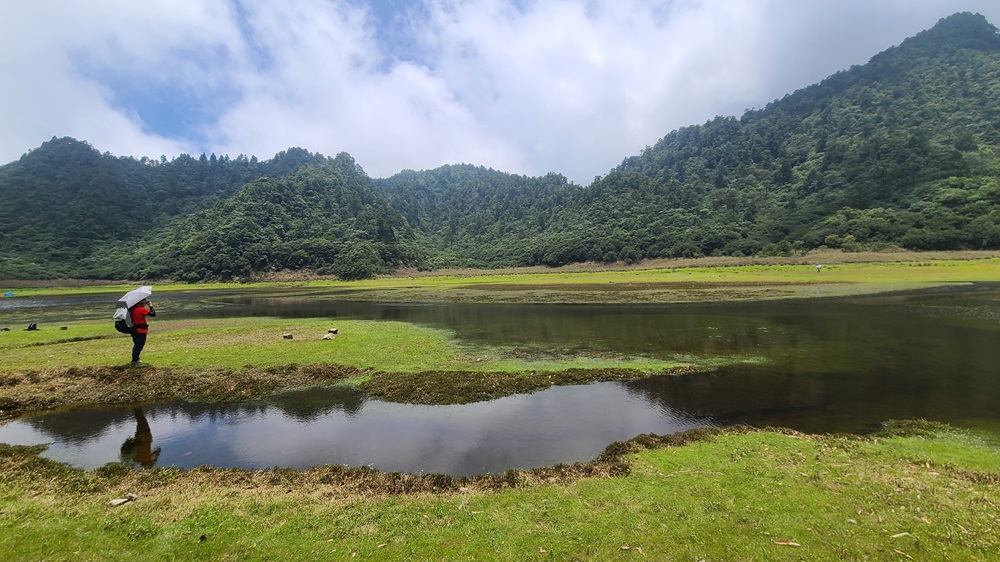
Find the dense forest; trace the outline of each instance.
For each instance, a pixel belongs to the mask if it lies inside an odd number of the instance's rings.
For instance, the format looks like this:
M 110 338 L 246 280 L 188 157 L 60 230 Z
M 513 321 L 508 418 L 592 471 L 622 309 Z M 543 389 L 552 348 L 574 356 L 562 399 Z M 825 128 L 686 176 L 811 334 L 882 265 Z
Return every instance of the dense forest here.
M 0 169 L 0 279 L 107 278 L 200 280 L 247 278 L 258 272 L 306 270 L 347 279 L 368 277 L 404 266 L 424 268 L 559 265 L 581 261 L 633 262 L 647 258 L 716 255 L 784 255 L 824 247 L 852 250 L 900 247 L 915 249 L 1000 249 L 1000 33 L 980 15 L 964 13 L 952 16 L 868 61 L 738 117 L 723 117 L 675 130 L 585 187 L 574 184 L 558 173 L 531 178 L 470 165 L 452 165 L 372 180 L 346 152 L 331 158 L 294 147 L 262 162 L 255 157 L 181 156 L 170 161 L 116 157 L 71 138 L 55 138 Z

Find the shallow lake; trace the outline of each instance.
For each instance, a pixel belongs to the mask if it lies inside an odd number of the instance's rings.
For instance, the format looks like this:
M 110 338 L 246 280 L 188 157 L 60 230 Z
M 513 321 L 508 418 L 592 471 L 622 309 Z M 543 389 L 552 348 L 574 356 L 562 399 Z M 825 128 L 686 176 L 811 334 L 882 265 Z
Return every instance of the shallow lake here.
M 811 432 L 867 432 L 887 419 L 922 418 L 997 432 L 1000 427 L 1000 285 L 982 285 L 868 297 L 744 303 L 665 305 L 566 305 L 410 304 L 348 302 L 325 298 L 323 291 L 181 293 L 157 295 L 158 313 L 173 318 L 252 316 L 353 318 L 411 322 L 449 329 L 468 345 L 508 345 L 526 354 L 621 354 L 669 358 L 731 356 L 745 362 L 710 373 L 560 388 L 462 406 L 416 406 L 384 403 L 344 389 L 318 389 L 288 393 L 258 402 L 224 406 L 181 403 L 148 405 L 135 408 L 82 410 L 22 418 L 0 426 L 0 442 L 50 444 L 45 456 L 88 468 L 119 460 L 149 465 L 248 467 L 305 467 L 320 464 L 369 465 L 382 470 L 466 475 L 591 460 L 612 442 L 645 433 L 668 433 L 701 426 L 740 423 L 781 426 Z M 107 297 L 0 299 L 0 312 L 9 324 L 40 318 L 53 322 L 106 316 Z

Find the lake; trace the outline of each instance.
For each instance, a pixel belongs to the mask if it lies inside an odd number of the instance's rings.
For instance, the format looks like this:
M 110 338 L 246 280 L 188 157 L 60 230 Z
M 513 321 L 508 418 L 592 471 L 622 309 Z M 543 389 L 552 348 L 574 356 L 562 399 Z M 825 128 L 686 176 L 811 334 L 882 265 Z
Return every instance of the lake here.
M 558 388 L 469 405 L 421 406 L 384 403 L 347 389 L 315 389 L 289 393 L 256 402 L 221 406 L 184 403 L 143 405 L 132 408 L 77 410 L 18 419 L 0 426 L 0 441 L 21 444 L 47 443 L 47 457 L 90 469 L 116 460 L 146 465 L 303 468 L 319 464 L 370 465 L 381 470 L 466 475 L 591 460 L 610 443 L 645 433 L 669 433 L 703 426 L 745 423 L 757 426 L 780 426 L 810 432 L 869 432 L 888 419 L 923 418 L 1000 434 L 1000 284 L 977 285 L 865 297 L 743 303 L 608 305 L 404 304 L 341 301 L 320 290 L 157 294 L 158 313 L 173 318 L 268 316 L 393 320 L 446 328 L 468 344 L 508 345 L 527 355 L 562 354 L 619 354 L 664 358 L 732 356 L 740 362 L 710 373 Z M 0 313 L 8 325 L 43 317 L 51 322 L 109 317 L 107 296 L 0 299 Z

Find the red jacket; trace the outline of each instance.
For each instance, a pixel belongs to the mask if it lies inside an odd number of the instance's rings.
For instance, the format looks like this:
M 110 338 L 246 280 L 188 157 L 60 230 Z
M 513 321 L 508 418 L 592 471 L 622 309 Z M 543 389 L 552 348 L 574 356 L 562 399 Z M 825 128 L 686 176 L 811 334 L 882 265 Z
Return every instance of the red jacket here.
M 143 306 L 137 306 L 131 310 L 131 317 L 134 329 L 134 333 L 139 333 L 141 334 L 148 333 L 148 325 L 146 319 L 147 316 L 156 316 L 151 305 L 148 309 Z

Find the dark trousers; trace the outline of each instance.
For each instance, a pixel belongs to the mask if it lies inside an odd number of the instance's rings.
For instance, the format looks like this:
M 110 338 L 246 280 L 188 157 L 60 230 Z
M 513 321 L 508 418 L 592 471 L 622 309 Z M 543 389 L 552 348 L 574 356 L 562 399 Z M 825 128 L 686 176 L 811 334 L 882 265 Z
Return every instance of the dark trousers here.
M 140 354 L 144 347 L 146 341 L 147 335 L 146 333 L 133 333 L 132 336 L 133 343 L 132 356 L 132 361 L 136 362 L 140 361 Z

